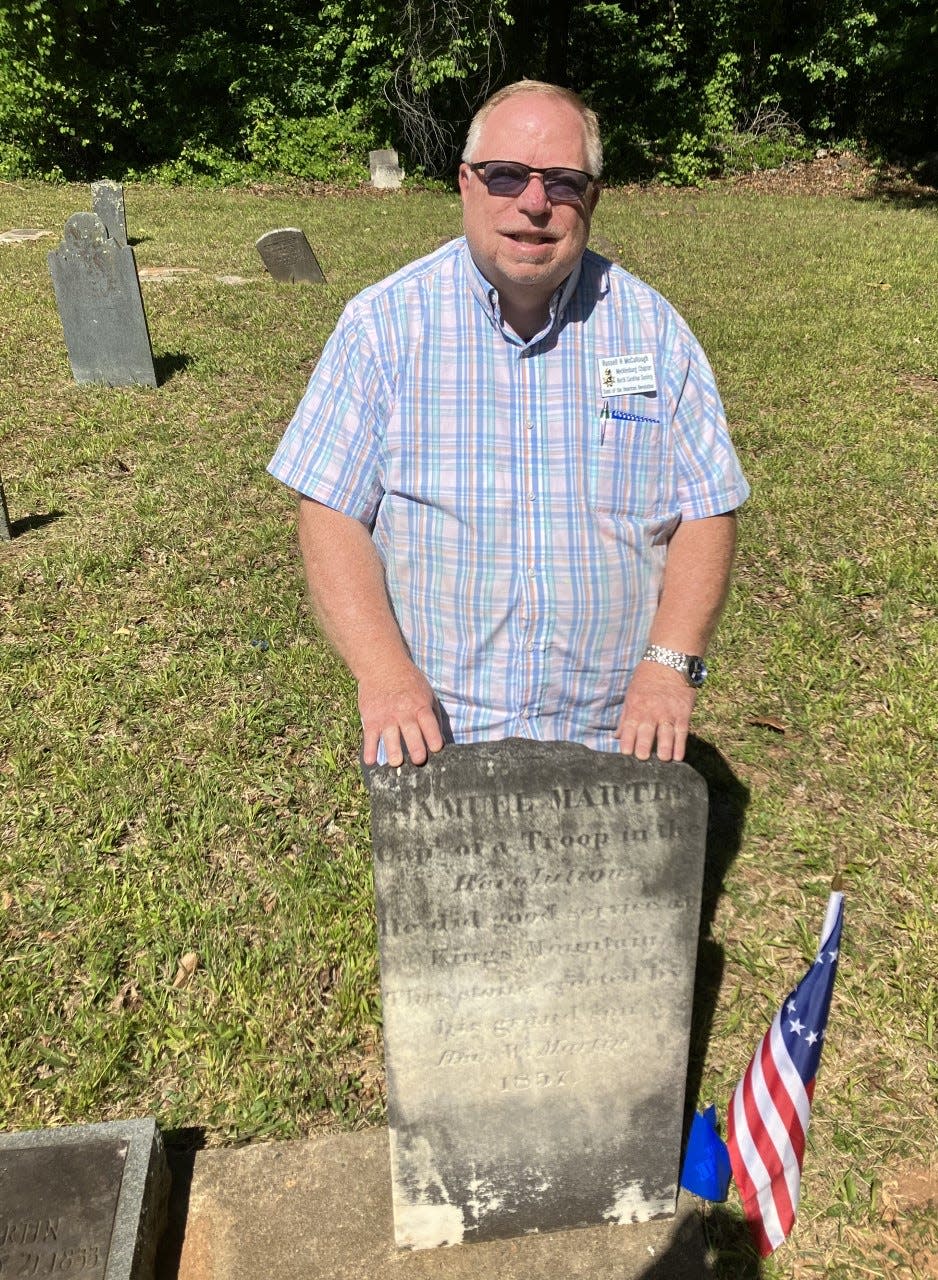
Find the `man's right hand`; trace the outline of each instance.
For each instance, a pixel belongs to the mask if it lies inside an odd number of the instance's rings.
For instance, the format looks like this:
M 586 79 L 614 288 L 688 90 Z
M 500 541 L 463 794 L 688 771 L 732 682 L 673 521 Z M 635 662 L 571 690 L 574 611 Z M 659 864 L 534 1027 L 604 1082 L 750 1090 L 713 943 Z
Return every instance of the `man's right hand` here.
M 358 679 L 358 699 L 363 731 L 363 764 L 374 766 L 382 738 L 389 765 L 402 765 L 405 755 L 415 764 L 425 764 L 429 752 L 439 751 L 444 746 L 436 697 L 427 679 L 411 659 L 388 600 L 383 567 L 367 529 L 358 520 L 304 497 L 299 506 L 299 535 L 311 598 L 321 627 L 354 676 Z
M 379 743 L 383 740 L 388 765 L 400 766 L 406 758 L 416 765 L 425 764 L 429 753 L 441 750 L 444 744 L 439 719 L 437 702 L 431 686 L 418 668 L 410 664 L 391 675 L 382 672 L 368 675 L 359 681 L 358 702 L 363 729 L 363 761 L 366 766 L 376 764 Z

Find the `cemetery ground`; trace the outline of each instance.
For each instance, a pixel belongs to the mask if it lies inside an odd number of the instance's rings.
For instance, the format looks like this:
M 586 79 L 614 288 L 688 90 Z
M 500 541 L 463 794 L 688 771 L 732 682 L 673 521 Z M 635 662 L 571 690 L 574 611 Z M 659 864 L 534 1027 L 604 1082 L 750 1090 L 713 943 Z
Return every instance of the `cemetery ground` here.
M 0 554 L 0 1128 L 14 1129 L 154 1115 L 167 1133 L 196 1130 L 210 1146 L 380 1124 L 385 1109 L 367 802 L 358 771 L 354 687 L 314 630 L 304 601 L 290 498 L 263 469 L 347 297 L 461 230 L 457 196 L 438 192 L 361 193 L 127 188 L 126 201 L 160 387 L 112 389 L 73 383 L 45 259 L 70 213 L 91 207 L 88 187 L 0 185 L 0 230 L 31 226 L 54 234 L 0 247 L 0 468 L 14 536 Z M 937 1276 L 938 880 L 937 698 L 938 214 L 933 201 L 714 188 L 698 191 L 607 191 L 595 219 L 593 244 L 663 291 L 688 318 L 714 363 L 753 496 L 741 515 L 739 564 L 695 724 L 713 775 L 716 835 L 742 825 L 707 886 L 715 911 L 700 957 L 714 1015 L 692 1046 L 699 1102 L 721 1112 L 777 1006 L 811 961 L 833 874 L 841 873 L 847 897 L 843 952 L 809 1135 L 799 1219 L 791 1239 L 761 1269 L 766 1278 Z M 280 286 L 265 274 L 253 244 L 264 231 L 302 226 L 327 276 L 323 286 Z M 706 1219 L 720 1277 L 760 1274 L 729 1246 L 724 1216 Z

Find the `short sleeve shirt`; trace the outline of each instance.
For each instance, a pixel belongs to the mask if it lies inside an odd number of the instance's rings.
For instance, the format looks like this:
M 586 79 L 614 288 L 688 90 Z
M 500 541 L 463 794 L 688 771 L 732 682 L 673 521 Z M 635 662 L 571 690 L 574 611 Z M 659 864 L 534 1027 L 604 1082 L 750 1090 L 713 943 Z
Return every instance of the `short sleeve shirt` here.
M 497 293 L 479 273 L 462 237 L 365 291 L 349 302 L 268 469 L 297 492 L 355 518 L 369 528 L 384 567 L 389 600 L 411 654 L 434 688 L 444 714 L 445 735 L 458 743 L 515 736 L 578 741 L 601 750 L 616 750 L 615 730 L 629 680 L 643 650 L 660 593 L 668 542 L 679 522 L 727 512 L 739 506 L 750 492 L 734 452 L 709 363 L 685 322 L 661 294 L 590 250 L 552 300 L 545 330 L 524 342 L 501 319 Z

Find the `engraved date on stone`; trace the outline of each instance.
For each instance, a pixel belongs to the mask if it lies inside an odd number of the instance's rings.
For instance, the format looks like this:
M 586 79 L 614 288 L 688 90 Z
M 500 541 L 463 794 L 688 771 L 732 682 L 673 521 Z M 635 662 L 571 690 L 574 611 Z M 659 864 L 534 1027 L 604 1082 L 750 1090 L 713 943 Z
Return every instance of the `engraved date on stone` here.
M 564 1087 L 569 1084 L 569 1071 L 559 1071 L 554 1073 L 540 1072 L 529 1074 L 506 1075 L 501 1078 L 501 1091 L 506 1092 L 521 1092 L 531 1090 L 539 1090 Z
M 98 1246 L 76 1246 L 50 1252 L 21 1252 L 8 1256 L 0 1256 L 0 1274 L 4 1277 L 39 1277 L 75 1274 L 99 1269 L 103 1262 Z

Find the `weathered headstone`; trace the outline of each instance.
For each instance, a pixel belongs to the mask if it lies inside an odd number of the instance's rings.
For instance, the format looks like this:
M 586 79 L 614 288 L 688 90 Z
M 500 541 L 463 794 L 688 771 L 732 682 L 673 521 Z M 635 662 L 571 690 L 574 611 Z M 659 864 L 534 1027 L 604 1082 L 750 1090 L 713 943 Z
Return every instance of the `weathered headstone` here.
M 281 228 L 265 233 L 256 242 L 256 247 L 270 275 L 277 281 L 283 283 L 323 283 L 326 279 L 304 232 L 297 228 Z
M 80 1275 L 83 1280 L 152 1280 L 159 1237 L 165 1225 L 170 1181 L 161 1136 L 153 1120 L 134 1120 L 0 1135 L 0 1276 Z
M 95 213 L 74 213 L 66 222 L 62 244 L 47 257 L 74 378 L 79 382 L 98 382 L 110 385 L 157 385 L 148 327 L 132 248 L 109 237 L 104 223 Z
M 420 1248 L 604 1222 L 629 1224 L 675 1212 L 706 831 L 707 785 L 691 767 L 596 752 L 574 744 L 509 741 L 446 748 L 422 767 L 377 768 L 370 779 L 391 1141 L 395 1234 L 398 1245 Z
M 12 529 L 9 518 L 7 503 L 2 481 L 2 477 L 0 477 L 0 539 L 7 540 L 12 540 Z
M 393 148 L 369 151 L 369 164 L 372 185 L 377 189 L 386 189 L 395 190 L 400 188 L 403 180 L 403 172 L 399 164 L 398 154 Z
M 102 220 L 111 239 L 124 246 L 128 243 L 127 236 L 124 192 L 122 184 L 109 180 L 103 180 L 91 184 L 93 212 Z

